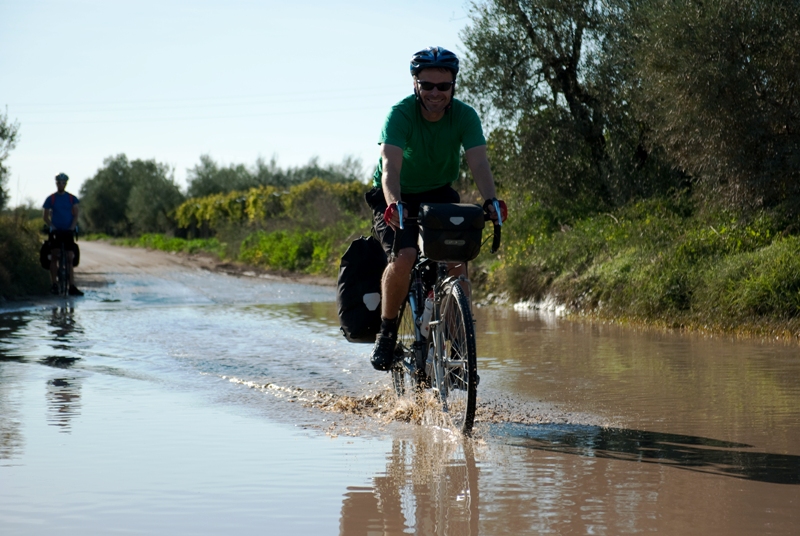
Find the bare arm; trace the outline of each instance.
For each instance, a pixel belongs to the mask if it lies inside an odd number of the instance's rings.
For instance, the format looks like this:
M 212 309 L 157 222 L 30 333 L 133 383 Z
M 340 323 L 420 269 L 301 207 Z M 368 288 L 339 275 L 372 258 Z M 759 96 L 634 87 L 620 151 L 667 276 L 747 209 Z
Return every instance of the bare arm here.
M 485 144 L 471 148 L 464 153 L 469 167 L 479 191 L 484 200 L 496 198 L 496 191 L 494 181 L 489 162 Z
M 403 149 L 397 146 L 386 144 L 381 144 L 382 171 L 382 188 L 387 205 L 401 202 L 400 174 L 403 158 Z M 399 225 L 399 218 L 395 215 L 389 223 L 395 230 Z
M 79 210 L 79 206 L 78 204 L 74 204 L 73 206 L 72 204 L 72 215 L 73 217 L 70 226 L 70 230 L 75 230 L 77 226 L 78 222 Z
M 50 209 L 45 208 L 43 211 L 43 219 L 46 224 L 48 227 L 52 227 L 51 218 L 51 213 Z

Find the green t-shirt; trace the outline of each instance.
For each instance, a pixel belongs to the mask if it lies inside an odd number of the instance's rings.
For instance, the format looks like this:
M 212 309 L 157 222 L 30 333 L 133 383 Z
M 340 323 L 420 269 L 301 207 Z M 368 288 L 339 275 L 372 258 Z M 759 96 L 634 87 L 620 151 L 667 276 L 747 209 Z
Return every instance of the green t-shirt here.
M 448 185 L 457 179 L 460 166 L 460 152 L 462 145 L 465 150 L 486 144 L 479 117 L 473 108 L 459 100 L 453 99 L 451 107 L 438 122 L 430 122 L 423 118 L 420 107 L 414 95 L 410 95 L 392 107 L 385 121 L 379 140 L 379 144 L 388 144 L 403 148 L 403 160 L 400 177 L 401 193 L 418 193 Z M 382 174 L 382 159 L 380 159 L 373 178 L 373 184 L 380 187 Z

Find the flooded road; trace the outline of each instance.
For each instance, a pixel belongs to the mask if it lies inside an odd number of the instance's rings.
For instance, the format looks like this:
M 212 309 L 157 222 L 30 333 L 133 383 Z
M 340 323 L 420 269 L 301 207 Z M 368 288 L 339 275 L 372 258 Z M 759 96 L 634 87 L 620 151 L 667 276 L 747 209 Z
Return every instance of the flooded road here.
M 784 344 L 632 330 L 608 325 L 570 322 L 537 312 L 476 308 L 480 382 L 476 438 L 465 440 L 388 394 L 388 377 L 370 369 L 367 345 L 349 345 L 338 332 L 333 288 L 255 277 L 235 277 L 193 268 L 166 255 L 82 243 L 84 299 L 51 299 L 0 309 L 0 534 L 228 534 L 240 531 L 273 534 L 677 534 L 800 534 L 800 348 Z

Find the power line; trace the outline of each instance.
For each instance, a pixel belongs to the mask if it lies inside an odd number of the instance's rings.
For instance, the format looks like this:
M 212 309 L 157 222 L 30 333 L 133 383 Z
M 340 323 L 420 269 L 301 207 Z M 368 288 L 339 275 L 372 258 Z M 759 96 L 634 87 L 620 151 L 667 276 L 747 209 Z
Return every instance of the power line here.
M 95 100 L 87 101 L 52 103 L 8 103 L 7 105 L 16 109 L 37 108 L 59 108 L 59 109 L 89 106 L 110 106 L 145 105 L 167 103 L 178 103 L 186 107 L 200 105 L 215 106 L 238 105 L 263 102 L 290 102 L 298 100 L 302 100 L 318 95 L 335 100 L 343 98 L 355 98 L 366 94 L 375 95 L 374 91 L 380 91 L 392 89 L 397 90 L 399 86 L 395 84 L 390 86 L 348 88 L 328 90 L 296 91 L 278 93 L 241 95 L 217 97 L 176 98 L 125 100 L 121 101 L 99 101 Z M 30 113 L 46 113 L 42 112 L 27 112 Z
M 84 124 L 121 124 L 157 122 L 190 121 L 248 118 L 269 117 L 299 115 L 339 113 L 360 111 L 363 110 L 387 110 L 386 104 L 378 106 L 332 109 L 291 111 L 260 113 L 254 113 L 234 115 L 206 116 L 192 116 L 159 118 L 115 119 L 93 120 L 61 121 L 26 121 L 25 125 L 62 125 L 67 124 L 71 125 Z

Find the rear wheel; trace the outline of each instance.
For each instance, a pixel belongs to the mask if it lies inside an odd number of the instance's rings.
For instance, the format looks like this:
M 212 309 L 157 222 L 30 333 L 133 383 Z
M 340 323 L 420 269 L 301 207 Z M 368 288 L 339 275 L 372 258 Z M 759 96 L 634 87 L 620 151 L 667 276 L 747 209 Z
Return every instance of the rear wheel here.
M 467 298 L 457 280 L 445 286 L 440 302 L 439 323 L 435 326 L 434 367 L 435 385 L 444 410 L 449 416 L 453 425 L 467 435 L 471 433 L 475 416 L 477 392 L 477 362 L 474 326 Z

